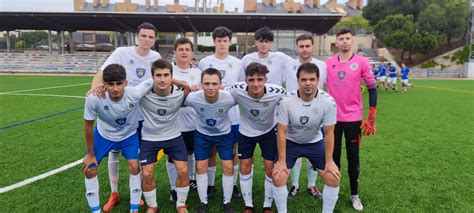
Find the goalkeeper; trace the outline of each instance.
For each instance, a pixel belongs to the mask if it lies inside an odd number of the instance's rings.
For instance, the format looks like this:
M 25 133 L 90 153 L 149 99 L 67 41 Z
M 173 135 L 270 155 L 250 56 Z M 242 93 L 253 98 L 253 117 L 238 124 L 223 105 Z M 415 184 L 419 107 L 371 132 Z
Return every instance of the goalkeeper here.
M 361 133 L 363 130 L 363 135 L 374 135 L 376 131 L 375 120 L 377 96 L 376 83 L 373 75 L 370 70 L 370 65 L 368 59 L 360 55 L 351 52 L 353 42 L 353 38 L 350 29 L 343 29 L 336 34 L 336 46 L 339 52 L 327 60 L 327 86 L 328 92 L 335 100 L 337 107 L 337 121 L 334 132 L 335 142 L 333 156 L 336 165 L 341 169 L 340 161 L 341 157 L 342 137 L 344 133 L 346 144 L 346 150 L 348 162 L 348 169 L 351 193 L 350 200 L 354 209 L 360 211 L 364 209 L 358 193 L 358 182 L 360 170 L 359 157 L 359 151 L 361 143 Z M 369 114 L 366 120 L 362 123 L 362 113 L 363 109 L 361 91 L 361 80 L 364 81 L 369 93 Z

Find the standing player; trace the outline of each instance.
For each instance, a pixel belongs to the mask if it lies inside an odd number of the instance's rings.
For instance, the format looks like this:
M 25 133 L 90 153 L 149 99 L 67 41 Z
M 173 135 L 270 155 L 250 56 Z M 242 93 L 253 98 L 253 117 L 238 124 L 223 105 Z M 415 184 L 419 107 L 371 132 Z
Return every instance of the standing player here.
M 138 110 L 138 104 L 140 100 L 151 88 L 152 84 L 151 80 L 144 82 L 136 87 L 127 88 L 126 72 L 123 66 L 116 64 L 111 64 L 104 68 L 101 74 L 107 92 L 104 98 L 100 98 L 91 94 L 86 97 L 84 116 L 85 122 L 84 129 L 87 154 L 84 158 L 84 166 L 86 193 L 87 200 L 92 212 L 100 212 L 99 185 L 97 174 L 99 164 L 109 151 L 113 149 L 121 150 L 123 155 L 128 161 L 128 166 L 130 173 L 130 212 L 138 212 L 138 210 L 141 194 L 141 176 L 138 163 L 139 153 L 138 136 L 137 132 L 139 111 Z M 97 117 L 97 125 L 94 130 L 93 124 Z
M 387 79 L 387 67 L 383 61 L 382 60 L 380 67 L 379 65 L 380 80 L 380 84 L 382 88 L 380 89 L 383 89 L 387 91 L 388 90 Z
M 388 82 L 389 85 L 392 89 L 392 91 L 397 92 L 398 92 L 396 83 L 397 81 L 397 74 L 396 67 L 394 66 L 390 63 L 388 63 L 388 71 L 389 69 L 388 75 L 389 73 Z
M 117 48 L 107 59 L 100 69 L 96 74 L 93 79 L 91 91 L 99 91 L 100 95 L 104 93 L 103 85 L 102 81 L 103 71 L 109 64 L 120 64 L 125 68 L 127 75 L 128 85 L 132 87 L 137 85 L 147 79 L 151 79 L 151 64 L 155 61 L 161 58 L 160 54 L 150 49 L 155 43 L 157 32 L 155 26 L 147 22 L 145 22 L 138 26 L 138 46 L 121 47 Z M 119 200 L 118 186 L 119 174 L 119 158 L 120 154 L 118 150 L 113 150 L 109 153 L 108 162 L 108 168 L 111 192 L 108 202 L 104 207 L 104 211 L 111 211 L 118 202 Z M 138 132 L 139 138 L 141 133 L 140 129 L 141 127 L 141 122 L 140 122 Z M 143 121 L 141 113 L 139 116 L 140 117 L 139 121 Z
M 401 71 L 401 82 L 403 90 L 403 93 L 407 93 L 407 86 L 414 87 L 414 84 L 412 83 L 408 83 L 408 76 L 410 71 L 408 67 L 407 67 L 405 63 L 402 63 L 401 66 L 402 66 Z
M 335 138 L 334 159 L 338 167 L 341 168 L 340 160 L 341 156 L 342 140 L 343 133 L 346 141 L 346 150 L 348 162 L 348 170 L 350 181 L 351 194 L 350 199 L 355 210 L 362 211 L 363 206 L 358 194 L 358 182 L 360 170 L 359 161 L 359 152 L 361 141 L 361 129 L 365 128 L 364 135 L 374 135 L 376 130 L 375 121 L 377 97 L 377 90 L 373 75 L 370 71 L 370 65 L 368 59 L 362 56 L 352 53 L 351 50 L 353 43 L 353 37 L 350 29 L 343 29 L 336 34 L 336 43 L 339 53 L 331 57 L 327 60 L 328 74 L 328 92 L 335 99 L 337 106 L 337 121 L 335 129 Z M 362 113 L 363 109 L 361 91 L 360 92 L 361 80 L 364 80 L 366 86 L 369 94 L 369 113 L 367 119 L 362 124 Z
M 279 52 L 271 52 L 272 43 L 274 39 L 274 35 L 272 31 L 267 27 L 263 27 L 255 31 L 255 44 L 258 52 L 251 53 L 246 55 L 242 58 L 242 65 L 239 76 L 239 81 L 244 81 L 245 75 L 245 70 L 248 65 L 253 62 L 256 62 L 264 65 L 268 68 L 269 72 L 266 76 L 267 76 L 267 83 L 278 85 L 282 86 L 282 83 L 286 81 L 287 69 L 290 62 L 288 56 L 283 53 Z
M 242 120 L 239 131 L 239 138 L 238 149 L 240 161 L 240 184 L 245 204 L 245 208 L 243 212 L 254 212 L 252 196 L 253 174 L 252 166 L 253 160 L 253 154 L 257 143 L 259 144 L 264 162 L 266 180 L 264 185 L 265 193 L 271 192 L 271 174 L 276 154 L 276 135 L 275 128 L 276 122 L 274 118 L 275 109 L 281 98 L 286 94 L 284 89 L 279 86 L 265 83 L 266 79 L 265 75 L 269 72 L 265 65 L 254 62 L 247 66 L 245 73 L 245 83 L 240 82 L 227 89 L 236 101 L 243 111 Z M 271 207 L 265 207 L 263 212 L 271 212 Z M 265 194 L 265 196 L 273 197 Z
M 152 74 L 154 82 L 154 88 L 140 101 L 140 107 L 145 118 L 142 130 L 142 139 L 140 142 L 140 161 L 143 173 L 143 193 L 148 206 L 147 213 L 152 213 L 158 211 L 156 196 L 156 183 L 153 176 L 157 158 L 158 151 L 162 149 L 172 158 L 177 171 L 177 179 L 175 179 L 175 189 L 177 193 L 177 199 L 176 206 L 177 212 L 187 212 L 187 208 L 185 204 L 189 190 L 188 166 L 187 164 L 188 158 L 184 141 L 178 126 L 178 111 L 181 107 L 185 97 L 183 88 L 178 87 L 171 84 L 173 72 L 173 68 L 170 62 L 163 59 L 159 59 L 152 64 Z
M 296 160 L 301 157 L 305 157 L 309 159 L 313 165 L 313 169 L 317 170 L 325 184 L 322 195 L 323 199 L 323 207 L 322 212 L 333 212 L 335 206 L 338 198 L 340 174 L 338 168 L 333 160 L 332 156 L 334 147 L 334 126 L 336 123 L 336 105 L 333 99 L 323 90 L 317 89 L 319 73 L 318 67 L 311 63 L 305 63 L 298 67 L 297 76 L 299 86 L 298 90 L 283 99 L 278 108 L 277 123 L 277 132 L 278 160 L 275 165 L 272 173 L 274 186 L 273 195 L 279 213 L 287 213 L 287 198 L 288 194 L 286 184 L 289 175 L 289 171 L 294 165 Z M 324 138 L 320 127 L 324 126 Z
M 182 83 L 184 83 L 183 88 L 188 88 L 195 91 L 200 85 L 201 71 L 190 64 L 193 57 L 193 44 L 188 38 L 183 37 L 176 40 L 174 46 L 174 55 L 176 60 L 173 66 L 173 78 Z M 184 107 L 178 110 L 178 125 L 185 143 L 188 157 L 188 176 L 190 180 L 190 185 L 191 189 L 196 189 L 195 170 L 194 145 L 196 113 L 191 107 Z M 176 204 L 177 198 L 176 185 L 175 185 L 177 177 L 177 171 L 171 157 L 169 158 L 166 164 L 171 190 L 170 195 L 170 201 Z
M 207 168 L 212 146 L 216 146 L 221 160 L 223 171 L 222 181 L 224 204 L 224 212 L 234 212 L 230 203 L 232 196 L 233 184 L 234 180 L 233 173 L 233 138 L 231 132 L 231 126 L 228 111 L 237 104 L 230 93 L 226 91 L 220 91 L 221 85 L 221 72 L 213 68 L 208 68 L 202 72 L 201 79 L 202 90 L 190 93 L 185 102 L 185 106 L 190 106 L 197 112 L 195 139 L 195 156 L 197 163 L 197 173 L 196 177 L 198 194 L 201 202 L 201 206 L 195 212 L 208 212 L 208 202 L 207 191 L 208 181 Z
M 222 84 L 223 88 L 231 86 L 238 81 L 241 64 L 240 60 L 230 55 L 229 54 L 229 48 L 231 44 L 232 36 L 232 32 L 228 27 L 219 26 L 214 29 L 212 35 L 215 47 L 215 53 L 202 59 L 199 64 L 199 69 L 204 70 L 208 68 L 214 68 L 220 71 L 222 75 Z M 209 160 L 208 175 L 208 196 L 211 198 L 215 191 L 216 156 L 216 152 L 214 148 Z M 238 105 L 229 110 L 229 114 L 231 121 L 231 130 L 234 140 L 234 150 L 237 151 L 237 143 L 239 134 L 238 132 L 239 128 L 240 116 Z M 238 176 L 238 167 L 237 154 L 235 151 L 233 164 L 234 166 L 234 178 L 233 197 L 242 197 L 236 185 L 236 181 Z
M 304 63 L 311 63 L 316 64 L 320 72 L 319 82 L 318 84 L 318 88 L 323 90 L 326 82 L 326 64 L 322 61 L 312 57 L 314 44 L 314 40 L 312 36 L 308 34 L 302 34 L 296 38 L 296 51 L 298 54 L 298 59 L 294 60 L 293 59 L 292 68 L 287 74 L 286 89 L 291 92 L 298 89 L 298 82 L 296 76 L 297 71 L 300 65 Z M 307 190 L 310 195 L 316 198 L 321 198 L 321 194 L 319 189 L 317 188 L 316 183 L 317 175 L 316 171 L 312 169 L 313 166 L 309 160 L 307 160 L 306 168 L 307 168 L 308 181 Z M 291 171 L 292 186 L 289 191 L 288 197 L 291 198 L 295 196 L 299 188 L 299 179 L 302 163 L 302 159 L 298 158 L 294 166 Z

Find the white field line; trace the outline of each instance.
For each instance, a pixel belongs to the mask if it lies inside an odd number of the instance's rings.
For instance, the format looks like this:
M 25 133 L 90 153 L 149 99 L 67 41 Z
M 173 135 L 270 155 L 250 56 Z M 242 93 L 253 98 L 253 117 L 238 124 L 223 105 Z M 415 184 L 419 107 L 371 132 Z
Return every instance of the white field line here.
M 3 193 L 7 192 L 14 189 L 21 187 L 34 182 L 45 178 L 55 174 L 66 170 L 82 163 L 84 159 L 80 159 L 76 161 L 63 166 L 58 168 L 42 174 L 31 178 L 29 178 L 17 183 L 1 188 L 0 189 L 0 194 Z
M 33 94 L 15 93 L 10 93 L 4 94 L 6 93 L 0 93 L 0 95 L 17 96 L 34 96 L 51 97 L 55 97 L 72 98 L 76 98 L 83 99 L 85 98 L 85 94 L 84 96 L 76 96 L 64 95 L 46 94 Z
M 31 89 L 21 90 L 13 91 L 1 92 L 0 94 L 7 94 L 11 93 L 26 92 L 33 91 L 44 90 L 60 88 L 73 87 L 75 86 L 90 85 L 90 83 L 83 83 L 79 84 L 66 85 L 60 86 L 49 87 L 39 88 Z

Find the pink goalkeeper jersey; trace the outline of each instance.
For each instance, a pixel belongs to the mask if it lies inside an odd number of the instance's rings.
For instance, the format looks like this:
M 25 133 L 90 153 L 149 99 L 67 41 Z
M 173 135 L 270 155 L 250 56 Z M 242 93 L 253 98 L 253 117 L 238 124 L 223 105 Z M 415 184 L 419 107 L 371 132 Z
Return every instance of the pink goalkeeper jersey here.
M 362 112 L 363 108 L 361 90 L 361 80 L 363 79 L 368 89 L 376 88 L 376 84 L 373 75 L 370 71 L 370 65 L 368 59 L 355 53 L 352 58 L 346 62 L 342 63 L 339 60 L 339 56 L 338 54 L 331 57 L 326 61 L 327 69 L 327 91 L 335 100 L 337 107 L 337 122 L 347 122 L 362 121 Z

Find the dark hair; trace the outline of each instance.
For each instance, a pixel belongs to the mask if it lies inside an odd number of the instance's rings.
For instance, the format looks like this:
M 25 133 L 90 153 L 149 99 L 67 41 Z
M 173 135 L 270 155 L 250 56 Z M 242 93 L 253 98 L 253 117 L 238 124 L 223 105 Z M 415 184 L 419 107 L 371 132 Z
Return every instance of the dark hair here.
M 157 28 L 152 24 L 148 22 L 144 22 L 137 27 L 137 32 L 139 33 L 141 29 L 149 29 L 154 31 L 155 32 L 155 36 L 157 36 Z
M 319 73 L 319 69 L 316 64 L 310 63 L 304 63 L 299 66 L 296 75 L 298 80 L 301 72 L 312 73 L 316 73 L 316 77 L 319 79 L 320 74 Z
M 299 35 L 296 39 L 296 43 L 297 43 L 302 40 L 310 40 L 312 45 L 313 43 L 314 45 L 314 40 L 313 36 L 312 36 L 309 34 L 303 34 Z
M 270 28 L 266 27 L 263 27 L 255 31 L 255 40 L 264 40 L 273 41 L 274 37 L 274 35 Z
M 264 65 L 256 62 L 252 62 L 246 67 L 245 72 L 245 76 L 251 76 L 257 74 L 257 75 L 261 75 L 265 76 L 269 72 L 268 68 Z
M 392 65 L 390 62 L 386 65 L 390 65 L 388 66 Z
M 220 26 L 218 27 L 217 27 L 213 30 L 212 35 L 213 40 L 215 40 L 217 38 L 221 38 L 228 37 L 230 41 L 232 38 L 232 31 L 228 28 L 224 26 Z
M 346 27 L 347 28 L 344 28 L 337 32 L 336 37 L 340 37 L 338 36 L 349 33 L 352 35 L 353 35 L 352 30 L 350 28 Z
M 122 65 L 116 64 L 111 64 L 107 66 L 106 67 L 103 71 L 103 81 L 106 82 L 117 82 L 126 80 L 126 73 L 125 69 Z
M 217 75 L 219 77 L 219 81 L 221 81 L 222 77 L 222 75 L 220 71 L 214 68 L 208 68 L 204 70 L 201 74 L 201 82 L 202 80 L 204 75 Z
M 152 64 L 151 68 L 151 72 L 152 76 L 154 75 L 155 71 L 155 69 L 168 69 L 170 70 L 170 74 L 173 75 L 173 67 L 171 63 L 165 59 L 159 59 L 155 61 Z
M 179 45 L 188 44 L 190 44 L 192 52 L 193 50 L 194 52 L 194 49 L 192 41 L 186 37 L 180 37 L 182 38 L 178 38 L 175 42 L 174 46 L 174 50 L 176 50 Z

